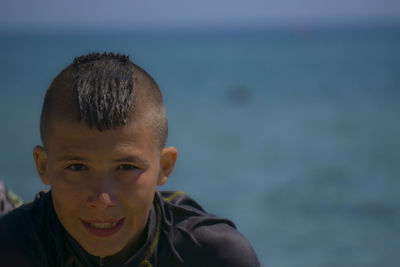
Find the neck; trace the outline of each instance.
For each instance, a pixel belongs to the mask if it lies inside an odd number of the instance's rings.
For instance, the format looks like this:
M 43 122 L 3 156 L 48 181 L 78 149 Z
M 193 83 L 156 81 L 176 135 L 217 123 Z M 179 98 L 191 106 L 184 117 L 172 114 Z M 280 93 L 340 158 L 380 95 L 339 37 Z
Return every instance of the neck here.
M 147 236 L 147 225 L 145 229 L 144 229 L 139 237 L 132 240 L 130 242 L 127 246 L 119 252 L 113 255 L 105 257 L 100 257 L 100 266 L 105 262 L 114 264 L 121 265 L 127 261 L 130 258 L 143 246 L 146 240 Z

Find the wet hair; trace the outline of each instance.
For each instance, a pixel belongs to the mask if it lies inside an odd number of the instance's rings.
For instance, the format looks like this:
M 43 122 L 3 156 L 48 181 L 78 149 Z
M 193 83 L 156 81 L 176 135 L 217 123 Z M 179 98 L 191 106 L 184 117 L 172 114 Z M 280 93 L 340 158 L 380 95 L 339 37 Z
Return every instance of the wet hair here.
M 55 77 L 47 90 L 42 109 L 40 124 L 40 131 L 42 142 L 46 146 L 48 137 L 51 131 L 52 124 L 56 119 L 75 120 L 86 124 L 91 128 L 96 128 L 100 131 L 118 128 L 125 125 L 134 117 L 146 117 L 155 130 L 155 140 L 162 149 L 165 145 L 168 134 L 168 124 L 162 95 L 158 86 L 151 76 L 141 68 L 129 60 L 129 56 L 112 53 L 91 53 L 75 58 L 73 62 Z

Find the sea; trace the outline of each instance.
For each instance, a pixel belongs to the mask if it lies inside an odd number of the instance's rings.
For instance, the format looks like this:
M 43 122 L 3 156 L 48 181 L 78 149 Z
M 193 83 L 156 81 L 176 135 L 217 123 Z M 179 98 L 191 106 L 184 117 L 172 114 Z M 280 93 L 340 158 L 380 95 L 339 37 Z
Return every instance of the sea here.
M 194 198 L 210 213 L 231 219 L 251 243 L 263 266 L 283 267 L 298 266 L 310 267 L 357 266 L 400 267 L 400 26 L 369 26 L 365 27 L 295 27 L 289 28 L 162 30 L 138 31 L 130 30 L 85 32 L 57 31 L 0 32 L 0 179 L 26 202 L 31 201 L 39 190 L 46 189 L 37 175 L 32 156 L 33 147 L 41 143 L 39 135 L 39 118 L 44 94 L 52 79 L 77 56 L 90 52 L 114 51 L 126 54 L 151 74 L 163 92 L 169 120 L 169 145 L 177 148 L 179 152 L 176 168 L 169 181 L 158 190 L 181 190 Z

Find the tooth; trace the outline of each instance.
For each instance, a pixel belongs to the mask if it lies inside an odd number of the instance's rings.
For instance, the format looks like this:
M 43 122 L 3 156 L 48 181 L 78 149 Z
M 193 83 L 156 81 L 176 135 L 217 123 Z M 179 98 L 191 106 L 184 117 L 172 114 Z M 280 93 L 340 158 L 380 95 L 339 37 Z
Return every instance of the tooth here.
M 103 229 L 115 227 L 116 226 L 116 222 L 113 222 L 109 223 L 90 223 L 91 226 L 95 228 Z

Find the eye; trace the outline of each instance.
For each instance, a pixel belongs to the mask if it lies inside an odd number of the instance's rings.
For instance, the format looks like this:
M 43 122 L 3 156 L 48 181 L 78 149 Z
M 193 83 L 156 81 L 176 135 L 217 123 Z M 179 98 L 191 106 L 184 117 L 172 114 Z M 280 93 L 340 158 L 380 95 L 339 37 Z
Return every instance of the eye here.
M 87 167 L 83 164 L 75 163 L 77 164 L 73 164 L 69 165 L 66 169 L 68 170 L 75 171 L 80 171 L 87 170 Z
M 137 166 L 129 164 L 123 164 L 119 166 L 118 166 L 117 170 L 121 170 L 126 171 L 136 170 L 139 169 Z

